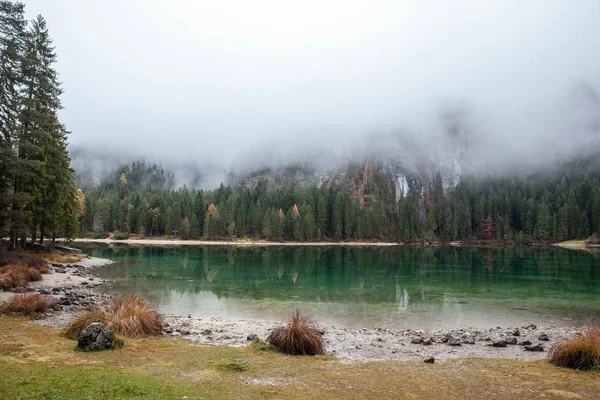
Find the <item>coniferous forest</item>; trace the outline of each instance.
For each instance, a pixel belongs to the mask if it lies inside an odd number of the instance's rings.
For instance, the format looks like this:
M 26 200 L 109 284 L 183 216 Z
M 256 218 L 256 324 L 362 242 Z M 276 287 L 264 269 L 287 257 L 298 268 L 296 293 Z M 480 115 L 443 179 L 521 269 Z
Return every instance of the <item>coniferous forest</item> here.
M 321 188 L 291 184 L 268 184 L 261 180 L 253 189 L 245 186 L 234 188 L 222 184 L 216 190 L 165 189 L 173 180 L 172 174 L 157 166 L 138 162 L 122 168 L 104 183 L 99 182 L 85 191 L 85 210 L 80 219 L 81 233 L 104 237 L 117 230 L 122 238 L 135 234 L 154 236 L 177 236 L 184 239 L 222 239 L 245 238 L 294 241 L 317 241 L 321 240 L 348 241 L 352 240 L 413 242 L 426 240 L 443 242 L 477 240 L 523 243 L 536 242 L 558 242 L 573 239 L 585 239 L 600 230 L 600 172 L 592 158 L 566 165 L 554 172 L 534 175 L 516 174 L 512 177 L 479 179 L 466 177 L 454 188 L 444 190 L 439 172 L 420 193 L 409 192 L 407 196 L 395 198 L 392 185 L 376 173 L 374 182 L 358 197 L 341 188 Z
M 25 20 L 23 3 L 0 1 L 0 161 L 1 165 L 0 182 L 0 232 L 3 237 L 9 236 L 14 244 L 27 238 L 33 241 L 59 237 L 73 238 L 78 231 L 77 219 L 81 204 L 77 203 L 77 192 L 74 172 L 71 168 L 67 145 L 67 129 L 59 119 L 62 89 L 55 66 L 57 57 L 44 19 L 41 15 L 30 21 Z

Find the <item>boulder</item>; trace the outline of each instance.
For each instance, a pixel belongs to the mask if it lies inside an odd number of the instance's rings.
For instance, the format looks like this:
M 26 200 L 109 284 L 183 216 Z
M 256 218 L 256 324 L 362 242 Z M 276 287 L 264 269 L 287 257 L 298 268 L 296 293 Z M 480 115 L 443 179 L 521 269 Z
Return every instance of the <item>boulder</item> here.
M 542 333 L 538 336 L 538 340 L 543 341 L 549 341 L 548 335 L 546 333 Z
M 425 345 L 432 345 L 433 343 L 432 339 L 431 338 L 428 338 L 424 339 L 422 344 Z
M 101 323 L 96 322 L 90 324 L 80 332 L 78 339 L 77 347 L 82 350 L 89 351 L 96 351 L 116 348 L 115 347 L 115 337 L 113 332 L 105 328 Z
M 519 345 L 523 346 L 527 346 L 532 344 L 533 343 L 529 340 L 524 340 L 520 342 L 519 341 Z
M 414 344 L 419 344 L 423 343 L 423 339 L 424 338 L 416 336 L 418 337 L 414 337 L 411 339 L 411 343 Z
M 513 336 L 514 337 L 510 337 L 506 339 L 506 343 L 510 345 L 516 345 L 517 343 L 517 338 Z
M 542 343 L 538 343 L 534 345 L 526 345 L 525 348 L 526 351 L 531 351 L 540 352 L 544 351 L 544 348 Z
M 462 339 L 462 343 L 467 344 L 475 344 L 475 338 L 471 336 L 466 336 L 466 337 Z
M 493 339 L 492 346 L 495 347 L 506 347 L 507 345 L 507 341 L 504 339 L 495 339 L 494 341 Z
M 451 336 L 450 336 L 447 341 L 448 345 L 453 346 L 461 346 L 461 344 L 460 340 Z
M 512 335 L 515 336 L 520 336 L 520 330 L 517 328 L 516 328 L 512 331 Z

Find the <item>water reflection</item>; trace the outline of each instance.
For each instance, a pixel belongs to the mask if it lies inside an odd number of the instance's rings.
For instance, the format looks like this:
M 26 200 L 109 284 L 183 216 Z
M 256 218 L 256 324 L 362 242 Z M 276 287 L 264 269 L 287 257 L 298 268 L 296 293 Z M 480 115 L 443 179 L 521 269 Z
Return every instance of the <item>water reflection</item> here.
M 558 248 L 544 249 L 520 248 L 496 249 L 466 248 L 248 248 L 183 247 L 174 252 L 169 248 L 85 245 L 84 250 L 96 256 L 114 259 L 117 263 L 98 270 L 100 276 L 116 281 L 110 290 L 118 292 L 138 292 L 150 297 L 163 311 L 201 316 L 216 315 L 256 318 L 285 318 L 296 305 L 312 313 L 321 320 L 348 326 L 407 326 L 411 327 L 472 325 L 482 327 L 553 319 L 559 325 L 565 317 L 577 321 L 600 314 L 600 263 L 599 254 L 572 251 Z

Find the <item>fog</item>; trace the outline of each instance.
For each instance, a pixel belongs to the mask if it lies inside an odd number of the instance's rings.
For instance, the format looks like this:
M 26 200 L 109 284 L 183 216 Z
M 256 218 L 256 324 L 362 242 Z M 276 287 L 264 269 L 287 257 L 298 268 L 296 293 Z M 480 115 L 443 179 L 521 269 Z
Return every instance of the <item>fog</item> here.
M 350 158 L 389 155 L 410 164 L 427 157 L 432 146 L 443 144 L 451 132 L 466 139 L 471 170 L 487 172 L 519 167 L 539 167 L 598 149 L 600 138 L 600 3 L 596 1 L 423 1 L 307 1 L 294 3 L 278 1 L 121 1 L 25 0 L 28 19 L 39 13 L 46 18 L 58 55 L 58 70 L 64 87 L 62 118 L 70 131 L 71 149 L 83 149 L 97 160 L 131 160 L 138 158 L 211 171 L 209 175 L 292 162 L 316 162 L 325 167 Z M 202 184 L 211 185 L 219 179 L 216 175 Z

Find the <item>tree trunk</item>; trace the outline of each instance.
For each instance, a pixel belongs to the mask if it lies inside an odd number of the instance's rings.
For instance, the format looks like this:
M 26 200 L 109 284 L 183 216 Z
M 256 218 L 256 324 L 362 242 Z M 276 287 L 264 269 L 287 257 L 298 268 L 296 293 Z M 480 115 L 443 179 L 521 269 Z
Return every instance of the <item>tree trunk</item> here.
M 43 222 L 40 226 L 40 237 L 39 244 L 43 245 L 44 238 L 45 234 L 45 227 Z

